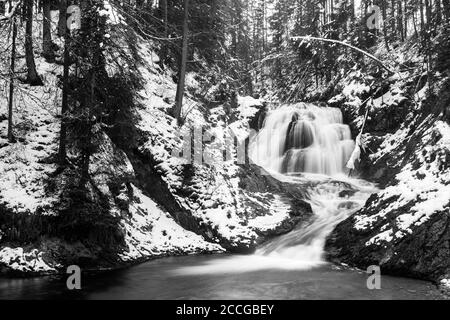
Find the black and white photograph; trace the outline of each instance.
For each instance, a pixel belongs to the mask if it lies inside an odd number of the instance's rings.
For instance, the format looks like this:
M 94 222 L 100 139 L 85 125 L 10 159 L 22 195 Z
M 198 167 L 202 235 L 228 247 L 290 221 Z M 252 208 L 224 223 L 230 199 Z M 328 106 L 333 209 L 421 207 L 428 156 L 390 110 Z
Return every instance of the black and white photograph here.
M 199 319 L 240 315 L 264 318 L 283 311 L 276 301 L 343 300 L 450 300 L 450 0 L 0 0 L 0 300 L 99 300 L 180 301 L 163 310 L 168 317 Z

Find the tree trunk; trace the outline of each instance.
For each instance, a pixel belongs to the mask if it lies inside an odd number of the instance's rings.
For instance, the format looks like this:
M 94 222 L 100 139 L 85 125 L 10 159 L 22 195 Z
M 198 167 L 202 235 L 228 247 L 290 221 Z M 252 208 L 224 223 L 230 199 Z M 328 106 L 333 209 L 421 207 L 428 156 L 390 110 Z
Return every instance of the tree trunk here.
M 97 67 L 94 61 L 94 66 L 91 72 L 89 100 L 89 104 L 85 107 L 87 112 L 85 121 L 87 121 L 87 130 L 85 140 L 82 147 L 81 154 L 82 158 L 81 165 L 81 177 L 80 184 L 83 188 L 89 180 L 89 171 L 91 151 L 92 137 L 91 109 L 96 105 L 95 96 L 96 76 L 96 72 L 95 68 Z
M 384 40 L 386 48 L 386 49 L 388 52 L 390 51 L 388 38 L 387 31 L 386 21 L 387 19 L 386 5 L 385 1 L 383 1 L 381 2 L 382 10 L 383 30 Z
M 42 54 L 45 59 L 49 61 L 53 61 L 54 59 L 53 45 L 52 41 L 51 32 L 51 4 L 50 0 L 43 0 L 43 52 Z
M 178 81 L 175 104 L 173 112 L 173 116 L 177 119 L 179 124 L 182 124 L 182 120 L 181 115 L 183 101 L 186 71 L 187 58 L 188 50 L 188 31 L 189 9 L 189 0 L 184 0 L 184 16 L 183 29 L 182 52 L 181 62 L 180 64 Z
M 423 5 L 423 0 L 420 0 L 419 4 L 420 18 L 420 29 L 423 43 L 425 40 L 425 24 L 424 20 Z
M 58 29 L 57 33 L 59 37 L 64 36 L 64 35 L 67 29 L 67 0 L 60 0 L 59 7 L 59 12 Z
M 59 161 L 60 165 L 65 165 L 66 161 L 67 154 L 66 149 L 67 125 L 68 100 L 69 80 L 69 75 L 70 61 L 69 46 L 70 36 L 69 32 L 64 32 L 65 36 L 64 52 L 63 83 L 62 94 L 61 117 L 60 139 L 59 144 Z
M 1 16 L 5 14 L 5 2 L 0 2 L 0 16 Z
M 397 24 L 398 30 L 400 34 L 400 38 L 402 42 L 406 39 L 404 39 L 403 20 L 403 14 L 402 1 L 400 0 L 398 0 L 398 5 L 397 9 L 398 11 Z
M 417 24 L 416 13 L 414 9 L 412 13 L 413 25 L 415 37 L 419 37 L 418 36 Z
M 404 38 L 407 39 L 408 35 L 408 7 L 406 2 L 405 1 L 404 8 L 404 25 L 403 30 L 404 34 Z
M 391 0 L 391 20 L 392 36 L 393 34 L 392 40 L 395 41 L 396 39 L 397 34 L 396 23 L 395 5 L 395 0 Z
M 168 0 L 162 0 L 163 7 L 163 11 L 164 29 L 164 36 L 167 38 L 169 34 L 168 29 Z
M 13 127 L 13 109 L 14 89 L 15 65 L 16 45 L 17 29 L 16 18 L 15 15 L 12 19 L 12 45 L 11 52 L 10 75 L 9 97 L 8 106 L 8 139 L 10 143 L 14 142 Z
M 425 7 L 427 28 L 429 32 L 430 30 L 431 22 L 432 18 L 431 13 L 430 0 L 425 0 Z
M 435 0 L 435 4 L 436 8 L 435 15 L 436 16 L 435 20 L 436 26 L 440 25 L 442 20 L 441 0 Z
M 162 11 L 162 15 L 164 26 L 164 38 L 168 38 L 169 34 L 168 27 L 168 0 L 160 0 L 160 8 Z M 168 52 L 168 43 L 163 43 L 161 44 L 161 48 L 159 56 L 160 56 L 160 65 L 162 69 L 167 58 Z
M 27 70 L 27 83 L 33 86 L 43 85 L 42 81 L 39 76 L 36 70 L 34 55 L 33 48 L 33 1 L 30 0 L 25 2 L 26 6 L 25 11 L 26 9 L 26 19 L 25 50 Z
M 450 0 L 442 0 L 443 8 L 443 13 L 446 19 L 450 19 Z

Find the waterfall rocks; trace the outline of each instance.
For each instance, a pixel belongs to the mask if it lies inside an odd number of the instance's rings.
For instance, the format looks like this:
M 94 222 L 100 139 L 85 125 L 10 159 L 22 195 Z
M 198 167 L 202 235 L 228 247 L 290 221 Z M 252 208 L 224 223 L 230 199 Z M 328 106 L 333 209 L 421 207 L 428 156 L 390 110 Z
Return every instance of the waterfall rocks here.
M 265 194 L 268 199 L 275 197 L 282 200 L 286 204 L 288 212 L 284 220 L 277 224 L 274 228 L 268 229 L 261 228 L 256 231 L 259 236 L 255 243 L 260 244 L 274 237 L 290 232 L 299 224 L 308 222 L 313 215 L 311 205 L 304 200 L 308 198 L 306 187 L 290 183 L 283 182 L 274 178 L 270 175 L 266 173 L 264 169 L 255 164 L 241 166 L 240 176 L 240 187 L 248 193 L 258 194 Z M 267 207 L 261 206 L 255 201 L 246 201 L 245 204 L 249 213 L 254 216 L 261 217 L 273 215 L 275 210 L 283 211 L 283 207 Z
M 361 174 L 364 178 L 378 183 L 381 190 L 370 197 L 364 207 L 339 224 L 328 238 L 326 244 L 327 257 L 330 261 L 345 263 L 349 265 L 364 268 L 370 265 L 380 265 L 382 273 L 421 278 L 438 282 L 449 277 L 450 271 L 450 127 L 438 113 L 433 113 L 435 101 L 423 99 L 423 92 L 419 92 L 420 104 L 413 106 L 398 92 L 399 83 L 384 92 L 381 100 L 375 97 L 375 108 L 365 136 L 369 142 L 367 153 L 362 157 Z M 346 103 L 344 108 L 352 123 L 359 123 L 360 117 L 355 115 L 355 108 L 349 113 L 350 104 Z M 387 111 L 398 107 L 395 115 Z M 445 86 L 439 89 L 447 93 Z
M 404 217 L 410 215 L 411 205 L 390 211 L 383 219 L 380 218 L 367 227 L 359 227 L 360 217 L 375 217 L 381 208 L 386 209 L 393 202 L 385 201 L 382 207 L 376 202 L 380 200 L 375 194 L 369 201 L 367 206 L 355 215 L 338 225 L 326 242 L 327 259 L 337 263 L 342 262 L 365 269 L 371 265 L 380 265 L 382 273 L 420 278 L 435 281 L 447 277 L 450 273 L 450 261 L 449 257 L 450 247 L 450 211 L 447 207 L 446 211 L 433 213 L 425 222 L 411 226 L 409 231 L 405 231 L 395 224 Z
M 332 175 L 343 172 L 346 164 L 354 147 L 354 142 L 351 137 L 350 128 L 344 124 L 341 111 L 337 108 L 319 107 L 312 104 L 299 103 L 284 106 L 268 112 L 263 127 L 250 146 L 249 156 L 255 163 L 269 170 L 288 174 L 305 172 Z

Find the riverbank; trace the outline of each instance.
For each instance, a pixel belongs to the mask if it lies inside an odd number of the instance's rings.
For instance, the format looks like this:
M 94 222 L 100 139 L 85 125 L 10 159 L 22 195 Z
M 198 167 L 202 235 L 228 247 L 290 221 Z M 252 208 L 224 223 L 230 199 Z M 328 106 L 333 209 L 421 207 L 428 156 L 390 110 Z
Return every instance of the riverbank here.
M 378 265 L 388 274 L 406 276 L 429 280 L 441 285 L 444 291 L 450 274 L 450 255 L 448 219 L 450 212 L 450 167 L 450 126 L 446 119 L 448 104 L 449 78 L 444 74 L 437 74 L 430 80 L 429 75 L 413 67 L 385 78 L 372 74 L 369 69 L 356 70 L 339 80 L 340 84 L 329 100 L 330 104 L 341 109 L 355 136 L 359 134 L 365 124 L 362 137 L 365 143 L 358 169 L 361 177 L 379 184 L 381 191 L 373 195 L 362 209 L 337 226 L 327 241 L 326 249 L 329 261 L 346 263 L 363 269 L 370 265 Z M 395 57 L 405 59 L 416 66 L 421 66 L 420 52 L 412 39 L 395 48 Z M 388 53 L 380 46 L 377 51 L 377 56 L 388 58 Z

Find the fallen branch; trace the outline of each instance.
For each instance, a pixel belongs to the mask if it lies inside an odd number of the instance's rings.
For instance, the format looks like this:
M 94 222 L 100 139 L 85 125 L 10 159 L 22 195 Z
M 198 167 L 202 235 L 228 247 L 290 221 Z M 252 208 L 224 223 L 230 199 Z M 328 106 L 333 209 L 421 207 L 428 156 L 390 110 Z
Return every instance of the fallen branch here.
M 382 61 L 371 54 L 359 48 L 353 46 L 349 44 L 342 41 L 331 39 L 321 38 L 310 36 L 297 36 L 295 37 L 291 37 L 292 40 L 297 40 L 299 39 L 308 41 L 313 40 L 317 41 L 328 42 L 342 45 L 348 47 L 361 53 L 365 55 L 371 59 L 375 61 L 382 67 L 390 73 L 392 74 L 395 72 L 385 65 Z

